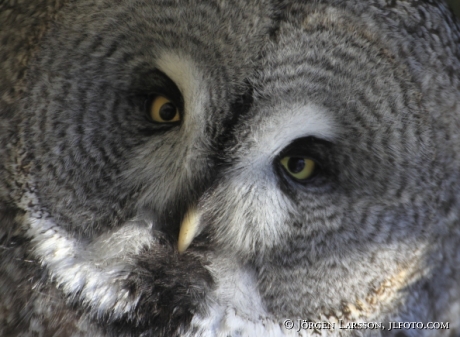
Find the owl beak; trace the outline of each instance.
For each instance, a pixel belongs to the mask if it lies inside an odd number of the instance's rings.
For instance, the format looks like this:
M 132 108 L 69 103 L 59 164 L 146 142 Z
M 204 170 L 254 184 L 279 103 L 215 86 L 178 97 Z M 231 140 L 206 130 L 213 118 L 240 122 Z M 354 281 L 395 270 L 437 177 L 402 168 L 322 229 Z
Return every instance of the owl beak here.
M 200 215 L 196 208 L 192 207 L 187 211 L 181 224 L 180 229 L 178 243 L 178 250 L 181 254 L 188 248 L 195 237 L 199 234 L 200 230 Z

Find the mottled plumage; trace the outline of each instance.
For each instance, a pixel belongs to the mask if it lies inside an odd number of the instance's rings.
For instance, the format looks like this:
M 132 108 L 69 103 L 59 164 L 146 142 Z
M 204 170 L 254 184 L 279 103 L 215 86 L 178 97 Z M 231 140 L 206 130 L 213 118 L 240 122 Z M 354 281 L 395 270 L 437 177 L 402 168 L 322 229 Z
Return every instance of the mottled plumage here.
M 317 332 L 298 328 L 298 320 L 334 323 L 336 328 L 321 331 L 328 336 L 460 336 L 460 24 L 442 1 L 362 0 L 275 1 L 105 0 L 56 1 L 42 0 L 27 4 L 12 0 L 0 4 L 0 336 L 311 336 Z M 388 322 L 450 322 L 447 330 L 389 330 Z M 338 329 L 349 322 L 383 322 L 386 330 Z M 293 320 L 295 329 L 286 329 L 285 319 Z

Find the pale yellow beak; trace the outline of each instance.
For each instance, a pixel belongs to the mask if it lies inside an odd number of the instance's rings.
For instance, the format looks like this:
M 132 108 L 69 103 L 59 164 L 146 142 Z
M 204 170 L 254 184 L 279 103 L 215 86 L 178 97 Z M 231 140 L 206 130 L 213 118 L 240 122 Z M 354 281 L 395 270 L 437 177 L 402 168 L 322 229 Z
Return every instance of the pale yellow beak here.
M 187 211 L 181 224 L 180 229 L 178 243 L 178 250 L 181 254 L 188 248 L 193 240 L 199 233 L 199 214 L 196 208 L 192 207 Z

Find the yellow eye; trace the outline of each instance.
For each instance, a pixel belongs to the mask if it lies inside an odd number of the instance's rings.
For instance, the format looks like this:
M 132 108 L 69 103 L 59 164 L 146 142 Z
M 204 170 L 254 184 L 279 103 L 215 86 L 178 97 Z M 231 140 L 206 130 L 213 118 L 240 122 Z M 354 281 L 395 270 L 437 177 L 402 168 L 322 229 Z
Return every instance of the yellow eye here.
M 150 115 L 151 119 L 155 122 L 162 123 L 171 123 L 175 122 L 180 121 L 180 115 L 178 109 L 174 103 L 167 98 L 163 96 L 158 96 L 153 99 L 150 108 Z
M 316 165 L 314 161 L 310 159 L 301 157 L 293 157 L 287 156 L 282 158 L 280 162 L 288 173 L 293 177 L 298 180 L 305 180 L 311 177 L 315 170 Z

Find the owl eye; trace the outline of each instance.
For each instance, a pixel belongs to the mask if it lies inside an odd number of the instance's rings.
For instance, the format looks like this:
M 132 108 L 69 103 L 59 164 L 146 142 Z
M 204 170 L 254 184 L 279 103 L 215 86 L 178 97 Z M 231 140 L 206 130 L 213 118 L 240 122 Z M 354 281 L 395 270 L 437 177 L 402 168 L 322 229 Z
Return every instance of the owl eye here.
M 172 123 L 180 121 L 180 117 L 179 110 L 173 102 L 167 98 L 163 96 L 155 96 L 152 101 L 149 108 L 149 113 L 150 117 L 153 122 L 162 123 Z
M 296 179 L 300 181 L 304 181 L 314 176 L 315 171 L 316 167 L 316 163 L 312 160 L 308 158 L 291 156 L 287 156 L 282 158 L 280 162 L 289 175 Z

